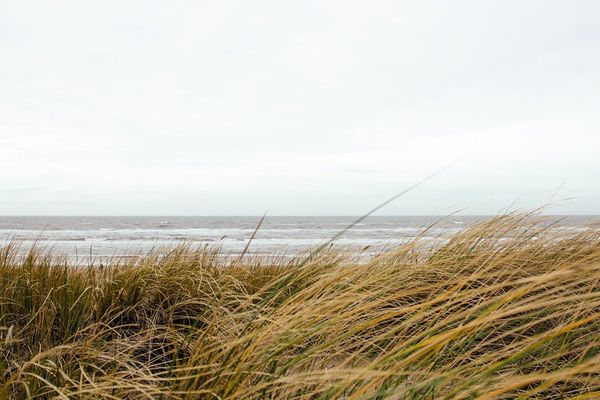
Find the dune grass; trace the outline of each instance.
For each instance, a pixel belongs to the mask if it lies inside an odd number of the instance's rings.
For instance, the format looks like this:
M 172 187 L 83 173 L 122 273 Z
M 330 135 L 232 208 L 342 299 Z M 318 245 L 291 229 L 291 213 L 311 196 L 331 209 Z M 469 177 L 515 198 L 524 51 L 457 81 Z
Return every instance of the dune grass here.
M 506 216 L 490 219 L 434 246 L 417 240 L 361 263 L 344 254 L 323 253 L 308 260 L 297 259 L 266 262 L 248 256 L 225 265 L 217 252 L 181 247 L 100 269 L 74 266 L 58 256 L 34 249 L 22 257 L 13 244 L 0 250 L 0 398 L 59 398 L 270 399 L 489 399 L 496 398 L 585 399 L 600 398 L 600 229 L 592 228 L 573 233 L 549 229 L 529 216 Z

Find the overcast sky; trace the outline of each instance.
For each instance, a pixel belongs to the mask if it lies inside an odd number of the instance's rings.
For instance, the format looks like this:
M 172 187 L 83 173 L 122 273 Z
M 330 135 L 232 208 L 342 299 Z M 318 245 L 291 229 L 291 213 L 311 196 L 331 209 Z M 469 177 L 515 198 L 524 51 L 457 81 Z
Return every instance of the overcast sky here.
M 466 214 L 494 213 L 507 208 L 528 209 L 550 203 L 547 213 L 600 214 L 600 0 L 482 1 L 222 1 L 13 1 L 0 1 L 0 215 L 256 215 L 268 211 L 270 215 L 355 215 L 363 212 L 453 160 L 466 155 L 459 163 L 382 210 L 379 214 L 447 214 L 463 208 Z

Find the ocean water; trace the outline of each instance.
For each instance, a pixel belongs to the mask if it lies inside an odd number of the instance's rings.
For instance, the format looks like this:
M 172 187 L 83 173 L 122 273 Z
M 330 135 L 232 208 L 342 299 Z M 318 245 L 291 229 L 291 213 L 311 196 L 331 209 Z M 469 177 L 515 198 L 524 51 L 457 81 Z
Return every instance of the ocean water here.
M 224 254 L 241 254 L 261 217 L 54 217 L 0 217 L 0 246 L 16 239 L 25 250 L 34 244 L 77 259 L 91 255 L 101 258 L 124 257 L 147 252 L 153 249 L 185 243 L 197 246 L 219 247 Z M 419 235 L 429 238 L 444 238 L 486 218 L 482 216 L 374 216 L 366 219 L 355 226 L 334 242 L 334 247 L 377 253 L 381 248 L 405 243 Z M 316 248 L 354 221 L 358 217 L 271 217 L 267 216 L 251 244 L 247 253 L 265 255 L 278 254 L 295 255 Z M 565 217 L 547 217 L 547 222 L 557 222 L 556 229 L 575 229 L 599 221 L 600 217 L 588 216 Z

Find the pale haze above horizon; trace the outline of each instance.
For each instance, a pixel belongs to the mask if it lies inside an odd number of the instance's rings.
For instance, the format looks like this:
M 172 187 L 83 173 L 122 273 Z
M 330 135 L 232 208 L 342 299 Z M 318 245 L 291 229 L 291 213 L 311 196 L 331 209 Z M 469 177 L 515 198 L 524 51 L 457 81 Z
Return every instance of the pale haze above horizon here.
M 0 215 L 261 215 L 359 215 L 454 160 L 461 161 L 379 211 L 389 215 L 491 214 L 508 210 L 530 210 L 544 205 L 548 214 L 600 214 L 600 1 L 293 1 L 15 1 L 0 2 Z

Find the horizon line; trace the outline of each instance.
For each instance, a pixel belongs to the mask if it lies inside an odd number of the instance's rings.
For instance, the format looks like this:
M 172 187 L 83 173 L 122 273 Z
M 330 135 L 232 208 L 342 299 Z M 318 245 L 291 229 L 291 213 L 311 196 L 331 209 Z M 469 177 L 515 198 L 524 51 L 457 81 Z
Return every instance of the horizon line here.
M 245 217 L 260 218 L 265 214 L 234 214 L 224 215 L 174 214 L 72 214 L 3 214 L 0 218 L 13 218 L 17 217 L 34 218 L 87 218 L 91 217 L 98 218 L 115 218 L 132 217 L 147 218 L 160 217 L 183 218 L 232 218 L 236 217 L 241 218 Z M 368 217 L 448 217 L 452 216 L 463 217 L 489 217 L 506 215 L 533 214 L 529 212 L 519 211 L 514 212 L 496 213 L 466 214 L 457 214 L 453 213 L 447 214 L 382 214 L 372 215 Z M 284 217 L 358 217 L 360 214 L 283 214 L 276 214 L 274 215 L 267 215 L 266 218 L 273 217 L 279 218 Z M 550 217 L 589 216 L 596 216 L 600 217 L 600 214 L 575 213 L 557 214 L 540 213 L 537 215 Z

